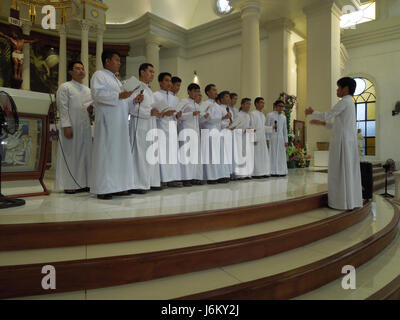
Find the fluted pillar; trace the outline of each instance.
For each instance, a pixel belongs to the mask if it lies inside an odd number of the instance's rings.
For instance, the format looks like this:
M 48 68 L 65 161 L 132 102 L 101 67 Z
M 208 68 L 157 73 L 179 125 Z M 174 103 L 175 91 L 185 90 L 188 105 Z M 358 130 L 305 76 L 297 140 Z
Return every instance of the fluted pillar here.
M 340 17 L 342 12 L 335 3 L 335 0 L 321 0 L 316 3 L 304 9 L 307 17 L 307 105 L 319 111 L 329 111 L 333 105 L 337 103 L 338 99 L 336 95 L 336 82 L 340 78 L 341 58 Z M 309 148 L 313 151 L 317 149 L 316 142 L 328 142 L 330 139 L 330 131 L 322 127 L 307 125 L 307 140 Z
M 105 28 L 104 26 L 100 25 L 98 25 L 96 29 L 97 40 L 96 43 L 96 70 L 100 70 L 104 68 L 103 67 L 101 56 L 103 51 L 103 36 Z
M 22 72 L 22 80 L 23 80 L 21 89 L 26 90 L 30 90 L 30 44 L 28 43 L 24 43 L 23 50 L 24 60 Z M 24 35 L 29 36 L 31 30 L 32 24 L 25 21 L 22 25 L 22 30 Z
M 153 91 L 157 91 L 159 89 L 159 85 L 157 79 L 157 75 L 159 74 L 160 70 L 159 65 L 160 67 L 160 57 L 159 59 L 160 44 L 156 39 L 152 37 L 148 37 L 147 39 L 146 37 L 146 62 L 150 63 L 154 66 L 155 72 L 155 76 L 152 84 L 151 85 Z
M 295 44 L 296 59 L 297 71 L 297 89 L 298 105 L 297 120 L 306 121 L 305 112 L 307 105 L 307 45 L 305 40 Z
M 83 20 L 80 21 L 81 29 L 81 60 L 84 66 L 86 72 L 86 76 L 83 80 L 83 84 L 87 86 L 88 86 L 89 66 L 89 43 L 88 38 L 90 26 L 90 22 Z
M 232 2 L 234 5 L 239 7 L 241 12 L 242 26 L 242 43 L 241 78 L 241 97 L 247 97 L 254 99 L 261 94 L 260 46 L 260 17 L 261 5 L 259 0 L 241 0 Z
M 60 41 L 59 46 L 59 67 L 58 84 L 59 86 L 67 81 L 67 29 L 66 25 L 63 24 L 58 26 L 59 40 Z

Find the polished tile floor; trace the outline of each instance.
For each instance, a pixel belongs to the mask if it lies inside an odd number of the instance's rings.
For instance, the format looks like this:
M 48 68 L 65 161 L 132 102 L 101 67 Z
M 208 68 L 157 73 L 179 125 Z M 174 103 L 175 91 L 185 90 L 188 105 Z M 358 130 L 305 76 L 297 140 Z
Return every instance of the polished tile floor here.
M 50 196 L 45 196 L 26 198 L 26 205 L 16 208 L 5 209 L 0 212 L 0 224 L 38 223 L 95 220 L 143 217 L 176 214 L 239 207 L 285 200 L 327 191 L 327 174 L 315 172 L 307 169 L 292 169 L 287 177 L 271 178 L 260 180 L 253 180 L 237 181 L 226 184 L 196 186 L 189 188 L 172 188 L 161 191 L 151 192 L 145 195 L 134 195 L 127 197 L 116 197 L 110 201 L 98 200 L 94 195 L 88 194 L 67 195 L 63 193 L 52 192 Z M 46 184 L 51 191 L 54 180 L 46 180 Z

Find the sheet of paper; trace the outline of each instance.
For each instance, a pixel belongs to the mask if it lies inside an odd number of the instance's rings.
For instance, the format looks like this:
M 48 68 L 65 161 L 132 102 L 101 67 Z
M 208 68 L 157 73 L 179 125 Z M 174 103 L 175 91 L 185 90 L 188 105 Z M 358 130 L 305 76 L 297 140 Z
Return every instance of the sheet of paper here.
M 128 91 L 128 92 L 132 91 L 136 91 L 136 90 L 140 89 L 141 85 L 141 82 L 135 77 L 133 76 L 127 80 L 123 81 L 122 85 L 123 91 Z
M 170 110 L 172 110 L 165 101 L 162 100 L 154 102 L 151 106 L 151 109 L 156 109 L 160 112 L 164 112 Z
M 233 124 L 230 124 L 229 128 L 233 128 L 233 129 L 240 125 L 242 122 L 243 121 L 239 118 L 237 118 L 231 123 Z
M 200 116 L 204 116 L 205 114 L 209 113 L 210 110 L 213 104 L 214 103 L 206 102 L 202 102 L 200 106 L 200 112 L 201 110 Z

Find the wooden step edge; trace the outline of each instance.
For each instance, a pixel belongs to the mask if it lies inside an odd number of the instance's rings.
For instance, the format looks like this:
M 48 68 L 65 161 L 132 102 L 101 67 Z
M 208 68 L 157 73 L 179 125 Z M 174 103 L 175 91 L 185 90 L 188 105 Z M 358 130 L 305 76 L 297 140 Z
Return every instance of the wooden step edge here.
M 192 247 L 132 255 L 62 262 L 0 267 L 0 298 L 12 298 L 48 294 L 48 291 L 43 290 L 39 285 L 43 276 L 41 272 L 43 265 L 53 265 L 56 271 L 57 287 L 52 293 L 70 292 L 108 287 L 152 280 L 160 278 L 221 267 L 263 258 L 300 247 L 342 231 L 358 223 L 367 217 L 370 212 L 371 204 L 370 201 L 362 208 L 349 212 L 345 212 L 326 219 L 305 225 L 261 235 L 251 237 Z
M 227 209 L 161 216 L 140 218 L 131 218 L 88 221 L 66 222 L 0 225 L 0 251 L 22 250 L 78 246 L 121 242 L 152 239 L 232 228 L 269 221 L 294 215 L 317 209 L 327 205 L 327 192 L 303 197 L 271 203 Z
M 385 180 L 386 178 L 386 174 L 378 174 L 380 175 L 373 176 L 373 180 L 374 182 L 377 181 Z M 390 172 L 387 176 L 388 180 L 393 179 L 393 174 L 391 173 Z
M 367 239 L 349 248 L 329 257 L 308 265 L 304 266 L 276 275 L 232 286 L 188 296 L 183 297 L 178 300 L 268 300 L 281 300 L 290 299 L 302 295 L 318 288 L 343 276 L 342 271 L 343 266 L 350 265 L 356 268 L 363 264 L 378 254 L 393 241 L 398 231 L 398 225 L 400 217 L 400 210 L 392 204 L 394 211 L 394 215 L 390 223 L 380 231 Z

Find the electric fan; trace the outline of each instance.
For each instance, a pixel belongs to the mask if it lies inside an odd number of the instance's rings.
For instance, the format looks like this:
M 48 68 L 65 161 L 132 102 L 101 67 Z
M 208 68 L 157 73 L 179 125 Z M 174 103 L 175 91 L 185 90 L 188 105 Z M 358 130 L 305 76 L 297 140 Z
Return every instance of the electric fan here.
M 19 123 L 17 111 L 16 106 L 12 98 L 5 91 L 0 91 L 0 155 L 0 209 L 8 208 L 13 207 L 24 205 L 25 201 L 21 199 L 10 199 L 4 196 L 1 192 L 1 170 L 3 158 L 4 151 L 4 147 L 7 143 L 7 139 L 4 139 L 6 134 L 12 135 L 16 133 L 18 129 Z
M 385 168 L 385 175 L 386 173 L 385 180 L 385 193 L 381 195 L 388 198 L 393 198 L 394 196 L 388 193 L 388 189 L 387 191 L 388 185 L 388 175 L 396 170 L 395 168 L 395 164 L 394 160 L 390 159 L 389 158 L 383 166 L 384 170 Z

